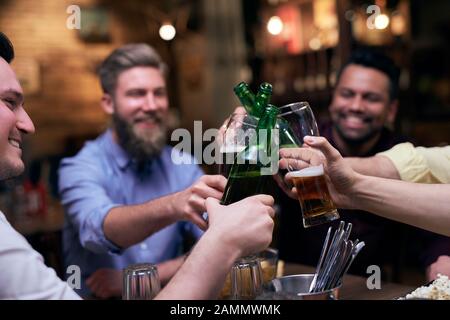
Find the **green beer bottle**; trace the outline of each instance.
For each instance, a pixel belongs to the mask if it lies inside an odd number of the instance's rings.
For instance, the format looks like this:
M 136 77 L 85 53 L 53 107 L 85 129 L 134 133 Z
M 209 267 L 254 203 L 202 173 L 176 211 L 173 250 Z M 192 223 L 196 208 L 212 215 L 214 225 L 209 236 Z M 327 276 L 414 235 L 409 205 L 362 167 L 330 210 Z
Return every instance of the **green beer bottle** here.
M 263 82 L 260 86 L 255 99 L 256 107 L 257 112 L 259 112 L 261 117 L 270 100 L 272 95 L 272 85 L 266 82 Z
M 256 110 L 256 98 L 254 94 L 250 89 L 247 83 L 243 82 L 241 82 L 233 88 L 234 91 L 236 95 L 239 99 L 242 105 L 246 110 L 246 112 L 250 115 L 256 116 L 256 114 L 259 114 L 258 110 Z
M 262 83 L 259 88 L 258 92 L 256 96 L 254 94 L 250 89 L 247 83 L 242 82 L 234 87 L 234 92 L 249 115 L 259 118 L 263 115 L 266 107 L 269 104 L 272 93 L 272 85 L 266 82 Z
M 259 118 L 262 116 L 266 107 L 269 103 L 272 95 L 272 85 L 264 81 L 260 86 L 256 97 L 245 82 L 242 82 L 234 87 L 234 91 L 243 106 L 249 115 Z M 292 131 L 287 121 L 279 117 L 277 120 L 276 128 L 279 129 L 280 143 L 280 147 L 299 147 L 300 143 Z
M 227 183 L 221 202 L 222 204 L 227 205 L 233 203 L 250 196 L 258 194 L 265 193 L 271 175 L 267 173 L 263 174 L 265 168 L 268 172 L 271 165 L 271 145 L 273 137 L 273 130 L 277 120 L 277 116 L 279 112 L 278 108 L 269 104 L 265 109 L 263 114 L 258 123 L 255 141 L 251 141 L 249 145 L 241 152 L 237 155 L 234 163 L 231 168 Z

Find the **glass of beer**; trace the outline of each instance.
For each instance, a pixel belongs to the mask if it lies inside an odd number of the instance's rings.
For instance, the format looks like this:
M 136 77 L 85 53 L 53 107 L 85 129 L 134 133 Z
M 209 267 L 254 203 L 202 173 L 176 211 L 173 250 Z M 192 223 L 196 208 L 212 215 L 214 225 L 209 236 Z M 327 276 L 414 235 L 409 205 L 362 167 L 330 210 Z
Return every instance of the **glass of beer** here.
M 318 166 L 312 166 L 301 170 L 290 172 L 288 176 L 292 179 L 296 189 L 302 212 L 303 222 L 304 227 L 306 228 L 339 219 L 339 214 L 331 198 L 325 178 L 323 165 Z
M 279 130 L 280 144 L 279 148 L 297 148 L 303 146 L 303 139 L 305 135 L 314 136 L 319 136 L 319 132 L 313 111 L 307 102 L 294 102 L 280 107 L 280 113 L 278 116 L 277 126 Z M 292 186 L 285 179 L 286 174 L 288 173 L 288 169 L 284 169 L 280 168 L 278 173 L 279 179 L 289 190 Z
M 219 163 L 219 173 L 227 178 L 228 178 L 229 172 L 235 160 L 238 153 L 244 150 L 256 133 L 257 119 L 246 114 L 233 113 L 226 125 L 223 135 L 219 141 L 219 146 L 221 163 Z

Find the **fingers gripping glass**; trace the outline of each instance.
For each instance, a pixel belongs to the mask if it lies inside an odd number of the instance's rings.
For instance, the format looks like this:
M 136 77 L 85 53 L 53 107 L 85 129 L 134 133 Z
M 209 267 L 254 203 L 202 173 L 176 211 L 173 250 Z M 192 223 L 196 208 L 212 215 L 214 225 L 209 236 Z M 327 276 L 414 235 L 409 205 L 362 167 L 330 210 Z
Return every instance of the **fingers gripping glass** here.
M 276 123 L 279 130 L 280 144 L 280 148 L 297 148 L 303 146 L 303 140 L 306 135 L 318 136 L 319 134 L 318 127 L 312 110 L 307 102 L 296 102 L 281 107 L 280 110 L 279 121 Z M 285 179 L 287 172 L 293 170 L 293 168 L 280 168 L 278 174 L 279 178 L 287 188 L 292 188 Z
M 279 173 L 285 183 L 285 176 L 288 171 L 294 171 L 290 175 L 296 188 L 302 212 L 303 223 L 304 227 L 309 227 L 331 221 L 340 218 L 337 210 L 332 200 L 326 183 L 323 166 L 311 167 L 301 170 L 299 171 L 289 165 L 287 169 L 280 169 Z M 296 102 L 280 107 L 281 111 L 280 118 L 285 121 L 280 122 L 288 125 L 288 129 L 280 128 L 280 148 L 290 148 L 304 145 L 304 136 L 319 136 L 319 132 L 316 120 L 312 110 L 307 102 Z

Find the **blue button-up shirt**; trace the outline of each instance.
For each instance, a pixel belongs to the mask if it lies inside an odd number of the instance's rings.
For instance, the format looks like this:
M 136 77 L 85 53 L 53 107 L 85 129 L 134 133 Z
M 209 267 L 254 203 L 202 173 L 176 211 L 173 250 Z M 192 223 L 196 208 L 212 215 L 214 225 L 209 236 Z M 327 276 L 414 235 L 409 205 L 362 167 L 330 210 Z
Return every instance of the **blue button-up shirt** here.
M 192 185 L 203 173 L 190 155 L 182 155 L 183 159 L 191 164 L 175 164 L 171 159 L 172 147 L 166 146 L 159 157 L 151 159 L 145 169 L 138 172 L 130 156 L 113 139 L 110 129 L 96 139 L 88 142 L 76 156 L 62 160 L 59 170 L 59 189 L 65 211 L 65 224 L 63 234 L 63 250 L 66 265 L 79 265 L 82 275 L 82 288 L 77 292 L 82 295 L 90 293 L 84 281 L 99 268 L 109 268 L 122 269 L 131 264 L 144 262 L 157 263 L 179 256 L 184 233 L 191 232 L 197 239 L 201 234 L 201 230 L 191 223 L 181 221 L 168 226 L 152 235 L 140 243 L 122 250 L 107 239 L 102 228 L 105 217 L 113 207 L 139 204 L 183 190 Z

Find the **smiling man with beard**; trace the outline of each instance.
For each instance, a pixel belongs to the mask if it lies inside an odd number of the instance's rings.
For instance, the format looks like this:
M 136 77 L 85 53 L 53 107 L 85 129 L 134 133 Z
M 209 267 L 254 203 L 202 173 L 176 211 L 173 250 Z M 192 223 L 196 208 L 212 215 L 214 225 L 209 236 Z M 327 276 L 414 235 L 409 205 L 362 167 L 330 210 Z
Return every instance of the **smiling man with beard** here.
M 59 188 L 66 215 L 66 222 L 63 235 L 63 245 L 66 265 L 79 265 L 82 273 L 82 288 L 78 292 L 84 296 L 92 294 L 99 297 L 121 296 L 121 269 L 131 264 L 146 262 L 157 263 L 161 279 L 164 284 L 175 272 L 183 261 L 181 252 L 184 234 L 190 233 L 197 239 L 207 224 L 201 215 L 205 212 L 205 201 L 209 196 L 220 200 L 227 180 L 220 175 L 206 176 L 196 164 L 175 165 L 170 157 L 172 148 L 165 144 L 171 122 L 166 82 L 167 67 L 153 48 L 145 44 L 130 44 L 115 50 L 104 60 L 99 69 L 99 76 L 103 91 L 101 106 L 112 119 L 111 128 L 94 140 L 87 143 L 77 155 L 63 160 L 60 167 Z M 186 163 L 195 163 L 190 155 L 183 155 L 192 159 Z
M 340 70 L 329 109 L 331 122 L 319 123 L 319 131 L 344 157 L 369 157 L 386 150 L 406 140 L 388 128 L 393 127 L 398 105 L 398 91 L 399 71 L 390 58 L 370 50 L 363 49 L 354 52 L 348 61 Z M 359 210 L 339 210 L 339 212 L 342 219 L 353 224 L 353 235 L 366 243 L 366 247 L 352 266 L 349 272 L 365 275 L 367 267 L 371 265 L 385 266 L 389 265 L 398 271 L 405 256 L 412 256 L 424 268 L 428 267 L 428 276 L 430 280 L 435 270 L 447 271 L 449 267 L 438 258 L 450 255 L 450 238 L 427 232 L 379 217 L 372 216 L 367 212 Z M 308 229 L 301 228 L 301 213 L 298 202 L 288 198 L 282 193 L 279 200 L 282 210 L 280 218 L 280 257 L 285 260 L 313 265 L 317 263 L 328 224 Z M 421 244 L 419 248 L 408 243 Z M 408 242 L 407 246 L 400 246 L 404 242 Z

